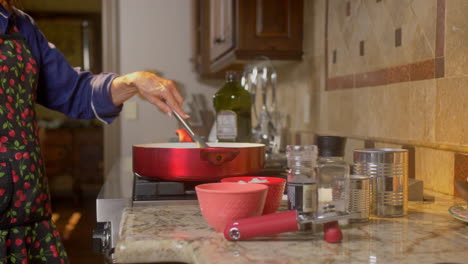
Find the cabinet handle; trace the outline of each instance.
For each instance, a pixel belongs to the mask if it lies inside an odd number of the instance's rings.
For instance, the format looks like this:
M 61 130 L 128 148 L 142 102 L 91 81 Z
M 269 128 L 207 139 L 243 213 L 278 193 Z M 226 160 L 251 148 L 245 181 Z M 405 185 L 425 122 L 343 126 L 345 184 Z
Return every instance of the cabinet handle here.
M 215 38 L 214 42 L 218 44 L 223 43 L 227 40 L 224 38 L 216 37 L 218 38 Z

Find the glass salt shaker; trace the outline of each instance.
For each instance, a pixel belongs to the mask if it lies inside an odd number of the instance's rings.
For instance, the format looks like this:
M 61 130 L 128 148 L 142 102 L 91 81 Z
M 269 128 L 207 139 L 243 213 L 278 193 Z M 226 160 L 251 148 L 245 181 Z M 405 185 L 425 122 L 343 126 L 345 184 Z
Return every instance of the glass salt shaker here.
M 317 136 L 317 142 L 319 155 L 318 164 L 318 179 L 319 184 L 318 189 L 318 215 L 323 216 L 334 214 L 337 212 L 342 212 L 346 213 L 348 211 L 349 197 L 349 165 L 344 160 L 343 155 L 344 157 L 345 138 L 334 136 Z
M 316 145 L 288 145 L 286 149 L 286 154 L 289 171 L 288 172 L 287 185 L 288 207 L 291 210 L 297 210 L 300 217 L 309 218 L 315 218 L 317 211 L 317 175 L 316 166 L 318 150 Z M 300 226 L 300 230 L 307 231 L 311 229 L 310 224 L 308 227 L 304 226 Z

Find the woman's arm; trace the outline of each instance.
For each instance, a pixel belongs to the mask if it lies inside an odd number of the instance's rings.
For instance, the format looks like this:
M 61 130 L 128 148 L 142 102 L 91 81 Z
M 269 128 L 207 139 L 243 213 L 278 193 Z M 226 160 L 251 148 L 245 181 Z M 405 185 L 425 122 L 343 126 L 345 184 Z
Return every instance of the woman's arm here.
M 156 105 L 164 112 L 168 113 L 169 109 L 162 102 L 163 98 L 184 117 L 188 117 L 181 109 L 182 99 L 173 82 L 159 77 L 149 72 L 136 72 L 121 76 L 113 73 L 103 73 L 95 75 L 89 72 L 84 72 L 70 66 L 63 55 L 56 49 L 54 45 L 48 42 L 29 16 L 18 10 L 20 14 L 18 23 L 22 24 L 20 30 L 25 36 L 39 65 L 39 83 L 37 101 L 48 108 L 59 111 L 73 118 L 89 119 L 96 118 L 108 124 L 121 112 L 122 103 L 138 92 L 150 102 Z

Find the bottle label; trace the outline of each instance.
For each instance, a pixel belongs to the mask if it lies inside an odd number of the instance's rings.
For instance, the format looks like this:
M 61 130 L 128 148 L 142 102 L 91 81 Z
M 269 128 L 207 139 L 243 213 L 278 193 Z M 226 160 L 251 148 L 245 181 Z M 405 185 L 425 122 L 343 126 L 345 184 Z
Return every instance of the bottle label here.
M 287 183 L 287 192 L 289 209 L 298 211 L 301 213 L 317 213 L 317 183 Z
M 218 139 L 223 139 L 234 140 L 236 139 L 238 134 L 237 127 L 237 116 L 235 112 L 227 110 L 223 110 L 218 113 L 216 123 L 217 121 L 217 135 Z

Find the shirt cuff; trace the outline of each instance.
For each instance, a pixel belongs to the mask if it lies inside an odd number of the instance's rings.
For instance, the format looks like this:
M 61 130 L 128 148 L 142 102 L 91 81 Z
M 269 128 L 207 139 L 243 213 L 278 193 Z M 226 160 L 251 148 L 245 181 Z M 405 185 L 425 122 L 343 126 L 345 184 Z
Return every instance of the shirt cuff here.
M 123 104 L 117 107 L 113 104 L 111 99 L 110 90 L 112 81 L 120 75 L 113 73 L 103 73 L 93 76 L 91 83 L 92 88 L 91 103 L 91 107 L 93 111 L 96 118 L 102 122 L 109 124 L 118 116 L 122 109 Z

